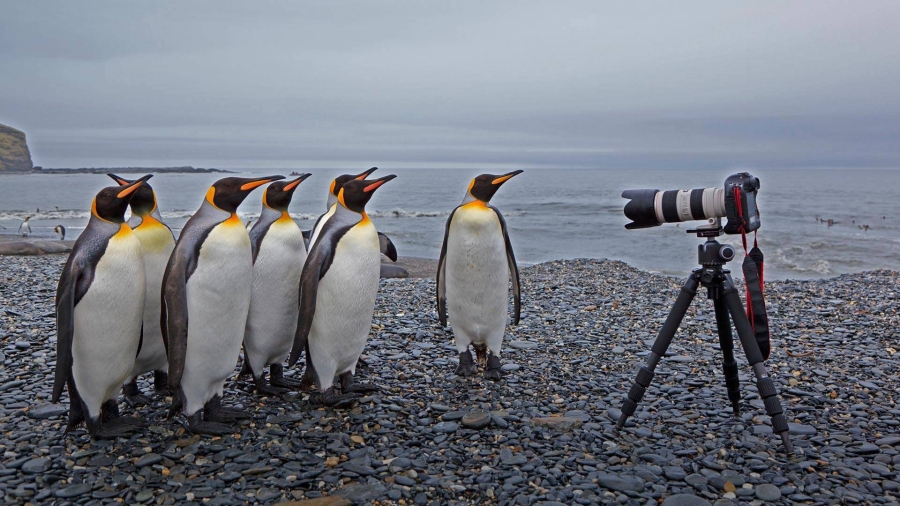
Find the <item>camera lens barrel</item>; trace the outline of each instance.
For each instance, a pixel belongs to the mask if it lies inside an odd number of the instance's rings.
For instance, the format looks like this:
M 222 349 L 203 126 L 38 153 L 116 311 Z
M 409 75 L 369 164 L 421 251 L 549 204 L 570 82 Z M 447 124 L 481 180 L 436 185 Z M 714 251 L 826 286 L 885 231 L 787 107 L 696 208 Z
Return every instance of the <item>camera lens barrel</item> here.
M 624 214 L 633 222 L 626 225 L 627 229 L 645 228 L 667 223 L 707 219 L 717 217 L 726 217 L 725 199 L 724 188 L 707 188 L 703 189 L 661 191 L 653 189 L 627 190 L 622 193 L 622 197 L 632 200 L 625 205 Z

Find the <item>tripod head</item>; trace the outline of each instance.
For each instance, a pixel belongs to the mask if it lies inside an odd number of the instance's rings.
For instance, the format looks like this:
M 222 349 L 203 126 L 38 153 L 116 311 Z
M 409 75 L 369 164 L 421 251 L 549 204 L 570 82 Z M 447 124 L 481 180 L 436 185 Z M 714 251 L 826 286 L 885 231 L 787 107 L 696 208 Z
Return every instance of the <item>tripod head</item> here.
M 724 234 L 724 230 L 721 225 L 721 218 L 716 217 L 708 219 L 706 224 L 687 231 L 687 233 L 695 233 L 698 237 L 707 239 L 705 243 L 698 246 L 698 263 L 705 268 L 719 268 L 735 258 L 735 251 L 733 247 L 729 245 L 720 243 L 715 239 Z

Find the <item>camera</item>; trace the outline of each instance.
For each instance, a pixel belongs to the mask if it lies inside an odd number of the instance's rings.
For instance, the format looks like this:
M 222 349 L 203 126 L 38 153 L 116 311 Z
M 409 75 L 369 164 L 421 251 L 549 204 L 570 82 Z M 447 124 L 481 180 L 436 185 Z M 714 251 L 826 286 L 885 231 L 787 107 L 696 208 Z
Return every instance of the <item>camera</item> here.
M 725 180 L 723 188 L 712 188 L 685 190 L 636 189 L 623 191 L 622 197 L 631 200 L 625 205 L 624 213 L 632 222 L 625 225 L 626 230 L 652 227 L 667 223 L 716 218 L 728 218 L 724 230 L 726 234 L 733 234 L 753 232 L 761 226 L 756 200 L 756 195 L 760 187 L 759 179 L 746 172 L 742 172 L 730 176 Z

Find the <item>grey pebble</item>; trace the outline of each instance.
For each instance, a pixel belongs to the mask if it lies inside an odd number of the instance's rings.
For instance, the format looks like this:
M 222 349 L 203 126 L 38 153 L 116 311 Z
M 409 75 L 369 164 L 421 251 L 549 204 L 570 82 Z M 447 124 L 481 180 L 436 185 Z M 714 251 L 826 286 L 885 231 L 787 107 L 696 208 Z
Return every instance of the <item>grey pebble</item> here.
M 762 501 L 771 502 L 778 501 L 782 496 L 780 489 L 774 485 L 770 484 L 763 484 L 755 486 L 755 494 L 758 499 Z

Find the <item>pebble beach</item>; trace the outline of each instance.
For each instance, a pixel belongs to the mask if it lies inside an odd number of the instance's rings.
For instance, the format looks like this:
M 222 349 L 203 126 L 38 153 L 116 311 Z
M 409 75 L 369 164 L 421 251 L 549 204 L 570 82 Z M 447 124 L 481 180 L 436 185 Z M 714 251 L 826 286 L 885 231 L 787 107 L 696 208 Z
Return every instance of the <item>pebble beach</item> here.
M 348 411 L 322 408 L 306 393 L 259 398 L 244 379 L 227 382 L 224 403 L 249 409 L 255 418 L 232 436 L 210 438 L 191 435 L 183 418 L 165 419 L 170 399 L 154 394 L 152 405 L 134 409 L 121 404 L 122 413 L 148 421 L 150 427 L 128 439 L 91 441 L 84 428 L 64 435 L 68 396 L 59 405 L 49 404 L 55 361 L 54 293 L 65 256 L 0 257 L 0 496 L 5 504 L 270 504 L 321 505 L 568 504 L 685 505 L 780 504 L 899 504 L 900 492 L 900 272 L 872 271 L 819 280 L 766 282 L 766 292 L 773 343 L 767 366 L 779 390 L 791 430 L 794 454 L 786 456 L 764 410 L 738 341 L 736 354 L 741 373 L 742 417 L 733 417 L 724 384 L 712 303 L 697 296 L 637 412 L 620 432 L 614 429 L 621 404 L 684 279 L 650 274 L 614 260 L 552 261 L 522 268 L 522 321 L 507 331 L 503 354 L 505 376 L 501 382 L 456 377 L 457 354 L 450 329 L 438 325 L 432 278 L 382 279 L 366 357 L 368 366 L 357 371 L 357 379 L 382 387 Z M 427 260 L 410 269 L 411 276 L 428 276 Z M 152 392 L 146 377 L 141 389 Z

